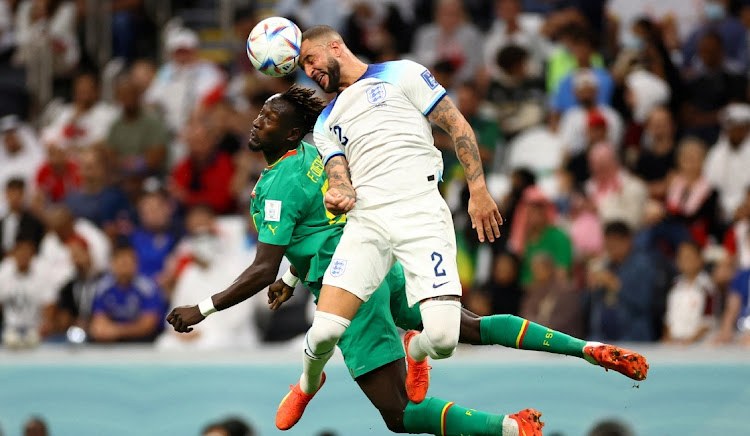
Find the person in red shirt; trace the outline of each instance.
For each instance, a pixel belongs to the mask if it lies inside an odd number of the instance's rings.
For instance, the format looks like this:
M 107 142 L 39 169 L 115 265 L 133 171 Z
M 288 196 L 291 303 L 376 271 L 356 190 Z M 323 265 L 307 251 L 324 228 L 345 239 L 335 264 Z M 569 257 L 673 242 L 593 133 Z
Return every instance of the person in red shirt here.
M 208 113 L 202 112 L 197 112 L 191 118 L 184 131 L 184 139 L 188 146 L 189 153 L 187 157 L 176 165 L 171 174 L 171 178 L 168 188 L 172 196 L 186 209 L 199 204 L 209 205 L 216 214 L 225 214 L 233 211 L 235 203 L 231 187 L 231 183 L 234 171 L 234 165 L 230 155 L 217 149 L 219 139 L 217 128 Z
M 48 158 L 39 169 L 36 176 L 36 183 L 38 187 L 38 194 L 47 202 L 57 203 L 63 200 L 67 194 L 81 185 L 81 180 L 76 163 L 70 158 L 66 149 L 51 142 L 48 146 Z

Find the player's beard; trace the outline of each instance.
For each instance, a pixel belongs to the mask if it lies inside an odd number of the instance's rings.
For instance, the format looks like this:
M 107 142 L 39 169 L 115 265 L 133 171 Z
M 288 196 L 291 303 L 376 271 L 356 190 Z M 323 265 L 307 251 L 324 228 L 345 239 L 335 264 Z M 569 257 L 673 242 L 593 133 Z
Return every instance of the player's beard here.
M 327 65 L 328 84 L 325 88 L 321 86 L 321 89 L 326 93 L 333 93 L 338 91 L 340 83 L 340 79 L 341 75 L 340 70 L 340 65 L 338 61 L 333 57 L 329 57 Z

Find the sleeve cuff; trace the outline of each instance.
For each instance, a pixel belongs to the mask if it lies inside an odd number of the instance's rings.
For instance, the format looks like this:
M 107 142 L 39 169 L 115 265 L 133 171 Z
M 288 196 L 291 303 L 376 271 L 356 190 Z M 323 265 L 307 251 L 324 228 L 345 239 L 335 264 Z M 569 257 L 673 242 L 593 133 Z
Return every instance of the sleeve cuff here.
M 328 161 L 332 158 L 336 156 L 345 156 L 345 153 L 342 151 L 336 151 L 332 153 L 331 153 L 325 157 L 323 161 L 325 167 L 326 164 L 327 166 Z

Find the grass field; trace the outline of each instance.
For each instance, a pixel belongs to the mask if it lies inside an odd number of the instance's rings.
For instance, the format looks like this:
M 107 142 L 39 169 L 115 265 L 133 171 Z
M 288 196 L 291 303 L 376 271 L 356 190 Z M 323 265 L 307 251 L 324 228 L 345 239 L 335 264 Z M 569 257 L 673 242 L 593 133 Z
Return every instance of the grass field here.
M 249 419 L 261 435 L 281 434 L 273 425 L 276 406 L 300 373 L 297 353 L 288 347 L 251 353 L 189 354 L 158 354 L 142 348 L 78 350 L 49 349 L 13 354 L 0 351 L 0 427 L 6 436 L 19 436 L 22 423 L 30 414 L 40 414 L 48 421 L 53 436 L 107 435 L 111 436 L 152 435 L 198 435 L 201 427 L 210 421 L 232 413 Z M 481 410 L 512 413 L 529 406 L 544 412 L 545 435 L 580 436 L 599 418 L 618 417 L 630 423 L 640 436 L 733 435 L 750 434 L 743 419 L 750 403 L 750 350 L 728 349 L 657 349 L 640 347 L 652 363 L 648 380 L 637 385 L 616 373 L 609 373 L 573 358 L 503 349 L 466 348 L 447 361 L 434 363 L 430 395 Z M 391 434 L 349 376 L 337 355 L 329 366 L 327 384 L 311 404 L 299 425 L 284 434 L 311 436 L 324 429 L 334 429 L 339 436 L 378 435 Z

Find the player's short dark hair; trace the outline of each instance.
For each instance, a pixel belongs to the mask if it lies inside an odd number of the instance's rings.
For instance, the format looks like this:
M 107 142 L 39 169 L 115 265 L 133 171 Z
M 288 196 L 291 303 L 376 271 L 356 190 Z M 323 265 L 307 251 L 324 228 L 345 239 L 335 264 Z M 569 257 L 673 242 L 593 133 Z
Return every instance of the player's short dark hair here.
M 617 236 L 627 238 L 632 235 L 632 231 L 628 224 L 623 221 L 613 221 L 606 224 L 604 230 L 604 236 Z
M 24 179 L 16 177 L 14 177 L 7 180 L 5 188 L 8 189 L 18 189 L 22 190 L 25 189 L 26 183 Z
M 333 27 L 325 25 L 317 25 L 305 30 L 302 34 L 302 43 L 306 40 L 312 40 L 317 39 L 323 37 L 328 37 L 335 40 L 343 40 L 340 34 Z
M 295 85 L 293 85 L 286 91 L 280 95 L 280 98 L 293 106 L 294 110 L 293 117 L 294 126 L 299 127 L 301 131 L 301 137 L 312 131 L 318 117 L 326 106 L 326 101 L 314 96 L 315 92 L 313 90 Z
M 496 63 L 498 67 L 507 73 L 515 68 L 529 58 L 529 52 L 521 46 L 515 45 L 508 45 L 499 50 L 496 57 Z

